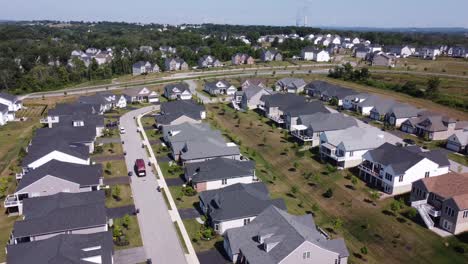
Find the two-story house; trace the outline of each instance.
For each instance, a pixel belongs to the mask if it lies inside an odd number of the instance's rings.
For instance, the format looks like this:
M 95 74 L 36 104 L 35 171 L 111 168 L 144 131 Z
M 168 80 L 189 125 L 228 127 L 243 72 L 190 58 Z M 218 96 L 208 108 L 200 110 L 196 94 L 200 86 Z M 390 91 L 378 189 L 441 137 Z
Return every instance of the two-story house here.
M 289 108 L 305 103 L 306 101 L 305 97 L 294 94 L 285 94 L 277 93 L 279 94 L 265 95 L 261 96 L 259 108 L 264 111 L 266 117 L 279 124 L 285 124 L 285 118 L 284 114 L 287 110 Z
M 445 140 L 456 132 L 458 131 L 462 131 L 466 128 L 468 128 L 468 121 L 458 121 L 452 118 L 435 114 L 432 114 L 428 112 L 423 112 L 420 116 L 416 117 L 410 118 L 402 123 L 401 128 L 402 131 L 413 134 L 428 140 Z
M 330 111 L 324 106 L 323 102 L 319 101 L 311 101 L 305 103 L 294 105 L 284 109 L 283 115 L 285 122 L 285 128 L 291 131 L 295 129 L 295 127 L 298 123 L 298 117 L 306 115 L 312 115 L 318 113 L 330 113 Z
M 141 75 L 144 74 L 148 74 L 153 73 L 160 72 L 160 68 L 159 67 L 156 63 L 152 64 L 151 62 L 147 61 L 139 61 L 132 65 L 132 72 L 133 76 Z
M 297 78 L 291 78 L 287 77 L 289 78 L 284 78 L 277 81 L 275 85 L 276 89 L 276 91 L 280 91 L 282 92 L 298 94 L 303 92 L 306 85 L 305 81 L 303 79 Z
M 206 82 L 204 87 L 204 91 L 210 94 L 215 96 L 218 95 L 234 95 L 237 90 L 237 88 L 230 84 L 228 81 L 224 80 L 217 80 L 219 81 L 207 82 Z
M 146 87 L 141 87 L 143 88 L 134 88 L 126 89 L 123 91 L 123 95 L 124 95 L 128 103 L 142 103 L 147 102 L 152 103 L 159 102 L 159 94 L 155 91 L 150 90 Z
M 264 62 L 275 61 L 281 61 L 283 60 L 283 56 L 282 55 L 279 51 L 272 49 L 268 49 L 266 50 L 262 50 L 261 56 L 261 60 Z
M 180 83 L 175 83 L 166 85 L 164 88 L 164 95 L 167 99 L 172 100 L 189 100 L 192 98 L 192 94 L 189 88 L 188 84 L 187 84 L 183 82 L 178 82 Z
M 393 195 L 401 194 L 410 191 L 412 183 L 420 179 L 438 176 L 448 173 L 450 164 L 446 156 L 441 151 L 437 150 L 424 152 L 417 146 L 407 147 L 397 146 L 387 143 L 385 143 L 377 148 L 369 151 L 363 155 L 364 162 L 359 167 L 361 178 L 372 186 L 386 193 Z
M 275 93 L 270 89 L 264 88 L 260 86 L 256 86 L 252 85 L 251 86 L 244 88 L 244 90 L 237 93 L 236 92 L 236 96 L 238 93 L 240 96 L 239 104 L 242 109 L 246 110 L 250 110 L 257 109 L 261 103 L 260 102 L 261 97 L 264 95 L 271 95 Z
M 170 125 L 176 125 L 184 123 L 199 123 L 206 118 L 206 111 L 204 105 L 198 104 L 192 100 L 179 100 L 175 101 L 166 102 L 162 103 L 160 108 L 161 110 L 159 114 L 155 116 L 156 124 L 158 127 Z
M 465 154 L 468 154 L 468 129 L 463 129 L 465 130 L 458 131 L 451 135 L 447 140 L 446 148 L 453 151 Z

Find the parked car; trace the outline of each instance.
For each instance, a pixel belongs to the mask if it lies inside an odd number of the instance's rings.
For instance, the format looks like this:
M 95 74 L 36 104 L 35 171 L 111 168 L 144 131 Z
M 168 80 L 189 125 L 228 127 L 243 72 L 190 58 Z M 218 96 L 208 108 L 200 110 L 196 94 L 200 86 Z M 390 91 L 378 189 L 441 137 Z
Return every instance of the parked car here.
M 135 162 L 135 170 L 137 174 L 137 176 L 144 177 L 142 176 L 146 176 L 146 168 L 145 163 L 143 159 L 137 159 Z
M 120 134 L 125 134 L 126 132 L 125 128 L 124 127 L 120 127 Z

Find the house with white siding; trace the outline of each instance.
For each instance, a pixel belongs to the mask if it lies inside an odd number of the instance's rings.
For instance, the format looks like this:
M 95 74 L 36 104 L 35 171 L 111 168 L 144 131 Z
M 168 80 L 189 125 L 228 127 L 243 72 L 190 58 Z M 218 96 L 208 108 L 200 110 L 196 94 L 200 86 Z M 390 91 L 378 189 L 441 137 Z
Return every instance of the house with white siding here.
M 455 132 L 455 133 L 450 136 L 447 140 L 446 148 L 453 151 L 465 154 L 468 154 L 468 129 L 463 129 L 465 130 Z
M 418 146 L 404 147 L 385 143 L 379 147 L 369 151 L 363 155 L 363 162 L 359 165 L 360 177 L 371 186 L 390 195 L 396 195 L 409 192 L 413 183 L 418 180 L 425 178 L 439 176 L 449 172 L 450 163 L 445 154 L 439 150 L 427 151 L 422 151 Z

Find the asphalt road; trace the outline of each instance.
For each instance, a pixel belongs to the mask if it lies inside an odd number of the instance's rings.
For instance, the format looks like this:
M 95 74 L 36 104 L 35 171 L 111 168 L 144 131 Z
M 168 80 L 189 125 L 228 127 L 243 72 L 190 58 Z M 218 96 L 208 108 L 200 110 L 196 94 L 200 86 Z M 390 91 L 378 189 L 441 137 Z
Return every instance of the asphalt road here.
M 183 250 L 163 197 L 161 193 L 157 191 L 157 181 L 154 173 L 151 168 L 147 166 L 147 173 L 146 177 L 136 177 L 133 172 L 131 185 L 135 207 L 140 210 L 138 218 L 144 249 L 147 257 L 152 259 L 152 263 L 171 264 L 187 263 Z M 137 128 L 135 117 L 149 111 L 153 108 L 159 108 L 159 106 L 151 106 L 132 111 L 124 115 L 120 119 L 120 123 L 126 130 L 126 134 L 120 135 L 124 143 L 123 147 L 127 154 L 125 158 L 128 169 L 133 171 L 134 163 L 137 158 L 144 158 L 146 165 L 149 159 L 145 148 L 142 148 L 142 140 L 139 134 L 136 130 Z

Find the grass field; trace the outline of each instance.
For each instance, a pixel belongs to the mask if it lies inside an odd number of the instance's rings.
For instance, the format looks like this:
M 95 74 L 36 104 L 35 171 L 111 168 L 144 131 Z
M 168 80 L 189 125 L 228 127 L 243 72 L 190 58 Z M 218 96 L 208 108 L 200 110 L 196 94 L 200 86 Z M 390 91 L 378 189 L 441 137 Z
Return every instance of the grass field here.
M 439 57 L 437 60 L 425 60 L 418 58 L 411 58 L 399 58 L 396 68 L 404 69 L 408 69 L 408 66 L 410 71 L 430 72 L 439 73 L 454 74 L 461 75 L 468 75 L 468 60 L 456 58 Z
M 99 162 L 102 164 L 104 173 L 104 178 L 109 178 L 127 176 L 128 172 L 126 164 L 124 160 L 112 160 L 114 161 L 109 161 Z M 107 169 L 107 164 L 109 163 L 110 165 L 110 169 Z
M 350 260 L 354 263 L 363 261 L 358 257 L 361 248 L 365 246 L 370 252 L 364 257 L 368 263 L 464 263 L 468 262 L 468 256 L 455 252 L 454 246 L 467 241 L 455 238 L 442 239 L 414 220 L 405 217 L 405 208 L 399 212 L 390 214 L 388 209 L 394 198 L 378 201 L 375 206 L 369 202 L 369 189 L 360 180 L 355 188 L 350 187 L 352 182 L 348 179 L 351 172 L 345 171 L 331 172 L 319 161 L 315 152 L 308 151 L 304 153 L 299 152 L 292 142 L 286 139 L 280 129 L 274 129 L 265 123 L 265 119 L 253 112 L 243 113 L 238 114 L 241 120 L 240 125 L 233 121 L 235 115 L 232 109 L 226 106 L 208 105 L 210 121 L 214 126 L 222 129 L 225 133 L 241 142 L 243 152 L 257 162 L 257 171 L 260 178 L 267 183 L 272 196 L 276 198 L 284 198 L 291 213 L 300 214 L 313 212 L 316 223 L 323 228 L 327 229 L 332 236 L 337 237 L 343 236 L 351 254 Z M 333 198 L 324 198 L 323 194 L 330 187 L 333 191 Z M 224 115 L 219 109 L 224 108 Z M 295 194 L 292 189 L 298 189 Z
M 130 216 L 130 220 L 128 228 L 122 227 L 123 232 L 127 237 L 129 241 L 129 245 L 125 246 L 114 246 L 114 250 L 119 250 L 137 247 L 141 247 L 143 245 L 140 232 L 138 221 L 136 216 Z M 120 219 L 115 219 L 115 223 L 122 225 L 122 220 Z
M 197 233 L 199 232 L 202 225 L 198 223 L 195 219 L 185 219 L 187 220 L 183 220 L 184 225 L 190 238 L 192 242 L 192 244 L 196 252 L 200 252 L 208 250 L 210 250 L 216 247 L 216 244 L 222 243 L 223 238 L 221 237 L 223 236 L 216 235 L 213 239 L 209 240 L 204 240 L 200 239 L 200 235 Z

